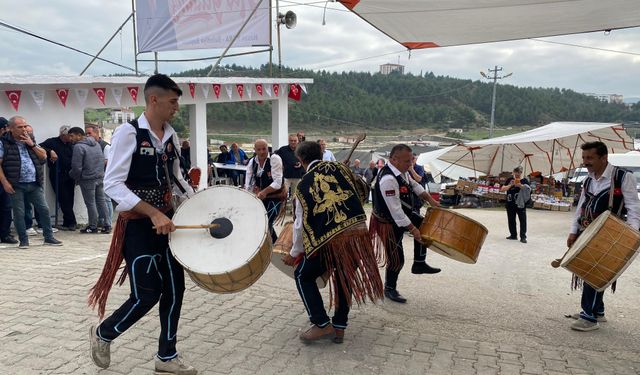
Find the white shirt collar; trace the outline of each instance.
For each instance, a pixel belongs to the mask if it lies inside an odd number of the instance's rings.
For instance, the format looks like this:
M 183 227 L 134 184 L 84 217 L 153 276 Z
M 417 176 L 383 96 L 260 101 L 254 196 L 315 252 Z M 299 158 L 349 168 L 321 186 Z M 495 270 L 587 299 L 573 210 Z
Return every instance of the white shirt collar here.
M 601 181 L 603 178 L 611 179 L 611 176 L 613 172 L 613 166 L 611 163 L 607 163 L 607 165 L 600 178 L 601 179 L 597 179 L 596 180 L 595 175 L 593 172 L 589 172 L 588 175 L 595 180 Z
M 149 131 L 150 135 L 157 140 L 164 144 L 168 139 L 172 137 L 175 131 L 169 123 L 165 121 L 164 128 L 164 135 L 161 141 L 153 131 Z M 138 126 L 142 129 L 146 129 L 150 130 L 150 125 L 146 117 L 144 111 L 138 119 Z
M 387 165 L 391 170 L 394 174 L 394 176 L 403 175 L 403 173 L 398 170 L 394 165 L 389 162 Z

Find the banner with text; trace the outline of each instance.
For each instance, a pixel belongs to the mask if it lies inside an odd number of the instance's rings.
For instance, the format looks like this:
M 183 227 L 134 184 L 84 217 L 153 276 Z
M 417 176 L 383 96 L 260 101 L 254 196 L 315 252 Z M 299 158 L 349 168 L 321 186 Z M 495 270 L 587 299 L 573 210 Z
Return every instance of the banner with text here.
M 138 45 L 139 52 L 148 52 L 216 48 L 224 48 L 228 45 L 250 15 L 254 8 L 260 3 L 258 9 L 248 22 L 243 31 L 236 40 L 232 47 L 269 46 L 269 0 L 230 0 L 136 0 L 136 10 Z

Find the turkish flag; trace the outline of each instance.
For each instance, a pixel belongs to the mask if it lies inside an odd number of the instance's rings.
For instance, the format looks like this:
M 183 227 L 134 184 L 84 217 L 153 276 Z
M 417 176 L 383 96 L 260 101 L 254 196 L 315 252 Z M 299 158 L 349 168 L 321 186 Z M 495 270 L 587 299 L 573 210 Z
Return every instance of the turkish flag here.
M 243 98 L 244 90 L 244 85 L 242 84 L 236 84 L 236 88 L 239 95 L 241 99 Z
M 273 84 L 273 91 L 275 96 L 279 96 L 279 84 Z
M 100 101 L 103 105 L 105 105 L 106 89 L 107 88 L 93 88 L 94 91 Z
M 68 97 L 69 89 L 56 89 L 56 93 L 59 98 L 60 101 L 65 108 L 66 106 L 66 102 Z
M 18 111 L 21 95 L 21 90 L 6 90 L 5 92 L 13 108 L 17 111 Z
M 260 96 L 263 96 L 263 88 L 262 84 L 256 84 L 256 93 L 257 91 Z
M 301 97 L 301 89 L 299 85 L 297 84 L 290 84 L 289 87 L 289 92 L 288 97 L 296 101 L 300 101 Z
M 135 104 L 137 104 L 137 97 L 139 89 L 139 88 L 135 86 L 133 87 L 127 87 L 127 89 L 131 97 Z
M 213 84 L 213 88 L 216 98 L 219 98 L 221 89 L 221 85 L 219 84 Z
M 194 98 L 195 92 L 195 83 L 191 83 L 187 84 L 189 85 L 189 90 L 192 97 L 193 98 Z

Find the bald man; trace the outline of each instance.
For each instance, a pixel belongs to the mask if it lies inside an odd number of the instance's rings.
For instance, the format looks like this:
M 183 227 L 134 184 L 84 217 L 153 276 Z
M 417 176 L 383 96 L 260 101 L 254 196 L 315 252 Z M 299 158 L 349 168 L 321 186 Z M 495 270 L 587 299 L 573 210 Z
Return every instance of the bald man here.
M 282 198 L 279 193 L 284 186 L 283 175 L 283 166 L 282 159 L 276 154 L 269 154 L 268 143 L 263 139 L 257 139 L 254 144 L 255 156 L 249 160 L 247 167 L 245 185 L 245 189 L 256 194 L 259 199 L 262 200 L 268 215 L 270 233 L 274 244 L 278 236 L 273 228 L 273 224 L 281 209 L 283 202 Z

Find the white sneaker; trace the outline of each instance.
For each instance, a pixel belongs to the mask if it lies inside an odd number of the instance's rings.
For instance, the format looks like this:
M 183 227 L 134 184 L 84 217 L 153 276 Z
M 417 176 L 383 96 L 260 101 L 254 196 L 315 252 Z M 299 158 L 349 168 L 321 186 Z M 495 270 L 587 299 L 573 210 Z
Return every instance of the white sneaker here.
M 30 228 L 26 230 L 26 234 L 29 236 L 35 236 L 39 233 L 33 228 Z
M 185 375 L 197 375 L 197 370 L 192 366 L 185 364 L 180 356 L 176 356 L 176 357 L 168 361 L 162 361 L 156 357 L 155 366 L 155 375 L 170 375 L 174 374 Z
M 44 234 L 43 229 L 37 228 L 35 229 L 36 233 L 40 234 Z M 52 227 L 52 233 L 57 233 L 58 231 L 58 229 L 54 227 Z

